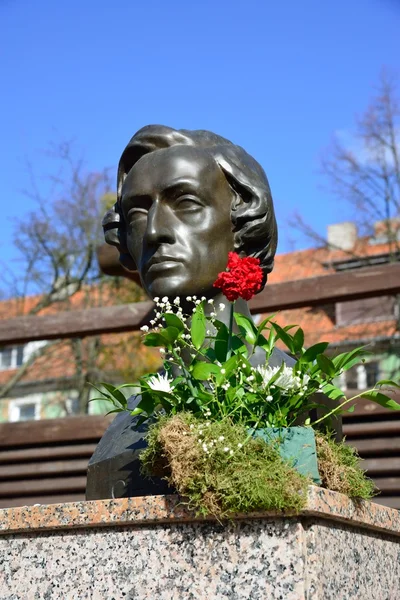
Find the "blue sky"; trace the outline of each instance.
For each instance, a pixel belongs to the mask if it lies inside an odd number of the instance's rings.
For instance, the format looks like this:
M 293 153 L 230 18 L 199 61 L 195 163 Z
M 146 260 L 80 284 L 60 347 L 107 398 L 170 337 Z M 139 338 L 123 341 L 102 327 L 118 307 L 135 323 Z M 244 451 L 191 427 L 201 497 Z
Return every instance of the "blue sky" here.
M 16 256 L 11 244 L 12 218 L 32 209 L 34 205 L 20 191 L 30 186 L 25 163 L 29 160 L 38 178 L 55 167 L 44 151 L 51 143 L 73 138 L 78 152 L 84 152 L 90 170 L 116 165 L 123 147 L 137 129 L 148 123 L 159 123 L 179 128 L 210 129 L 243 146 L 264 166 L 270 181 L 280 228 L 280 252 L 292 249 L 286 222 L 295 209 L 323 234 L 327 224 L 352 218 L 347 209 L 321 188 L 323 181 L 318 174 L 318 156 L 335 131 L 351 132 L 356 114 L 365 110 L 383 66 L 398 72 L 400 51 L 400 0 L 279 0 L 126 0 L 122 2 L 95 0 L 0 0 L 0 76 L 2 83 L 0 98 L 0 152 L 2 231 L 0 238 L 0 259 L 9 260 Z

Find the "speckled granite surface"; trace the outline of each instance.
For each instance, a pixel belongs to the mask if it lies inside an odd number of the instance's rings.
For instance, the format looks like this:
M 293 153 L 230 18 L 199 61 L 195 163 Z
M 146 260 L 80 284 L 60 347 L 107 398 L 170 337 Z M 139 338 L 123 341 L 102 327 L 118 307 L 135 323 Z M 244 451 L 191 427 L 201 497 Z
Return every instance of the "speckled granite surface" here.
M 319 520 L 310 520 L 303 523 L 306 548 L 308 583 L 308 592 L 307 599 L 380 600 L 398 600 L 400 596 L 400 538 L 392 536 L 384 536 L 380 533 L 337 523 L 329 523 Z
M 309 600 L 349 599 L 366 600 L 397 600 L 400 596 L 400 519 L 398 511 L 369 503 L 356 505 L 341 495 L 311 487 L 307 507 L 299 516 L 263 514 L 239 517 L 229 523 L 220 524 L 212 520 L 197 520 L 179 504 L 176 497 L 153 497 L 17 508 L 0 510 L 0 600 L 92 599 L 155 599 Z

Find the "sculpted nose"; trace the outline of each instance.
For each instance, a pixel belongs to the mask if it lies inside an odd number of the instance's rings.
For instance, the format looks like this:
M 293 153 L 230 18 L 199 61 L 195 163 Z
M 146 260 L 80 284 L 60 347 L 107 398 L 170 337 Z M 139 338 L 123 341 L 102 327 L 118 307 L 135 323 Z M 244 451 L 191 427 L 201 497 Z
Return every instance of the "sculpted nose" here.
M 156 203 L 154 203 L 150 209 L 148 215 L 146 234 L 146 240 L 149 245 L 158 245 L 162 243 L 173 243 L 174 239 L 174 232 L 169 213 L 168 208 Z

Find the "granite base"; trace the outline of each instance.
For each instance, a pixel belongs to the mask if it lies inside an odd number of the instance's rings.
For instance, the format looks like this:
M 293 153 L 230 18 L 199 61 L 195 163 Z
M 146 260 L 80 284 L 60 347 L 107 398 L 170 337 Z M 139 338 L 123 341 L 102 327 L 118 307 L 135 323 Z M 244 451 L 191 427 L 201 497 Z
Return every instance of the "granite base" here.
M 394 600 L 400 597 L 400 519 L 398 511 L 368 502 L 354 503 L 344 496 L 310 486 L 307 508 L 299 515 L 265 514 L 239 515 L 227 523 L 197 519 L 181 505 L 175 496 L 159 496 L 6 509 L 0 511 L 0 599 L 5 600 L 44 600 L 51 599 L 76 600 L 162 599 L 303 600 L 355 599 L 366 600 Z

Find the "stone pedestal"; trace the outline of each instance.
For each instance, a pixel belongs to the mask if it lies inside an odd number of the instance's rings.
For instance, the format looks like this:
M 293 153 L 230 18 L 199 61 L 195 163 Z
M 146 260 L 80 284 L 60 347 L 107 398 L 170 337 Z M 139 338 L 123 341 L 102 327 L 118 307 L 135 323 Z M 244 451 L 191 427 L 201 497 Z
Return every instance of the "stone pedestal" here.
M 261 513 L 237 517 L 228 523 L 196 518 L 182 507 L 175 496 L 155 496 L 7 509 L 0 511 L 0 596 L 1 600 L 60 599 L 64 600 L 103 599 L 161 599 L 308 600 L 350 599 L 369 600 L 394 600 L 400 597 L 400 517 L 398 511 L 371 503 L 355 504 L 344 496 L 310 486 L 307 508 L 299 515 Z

